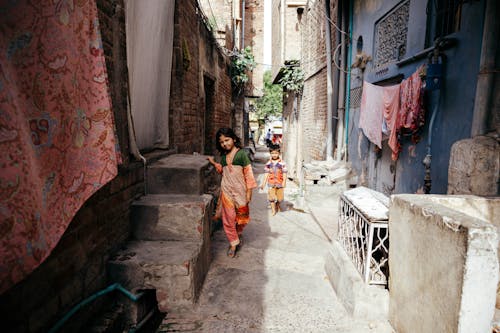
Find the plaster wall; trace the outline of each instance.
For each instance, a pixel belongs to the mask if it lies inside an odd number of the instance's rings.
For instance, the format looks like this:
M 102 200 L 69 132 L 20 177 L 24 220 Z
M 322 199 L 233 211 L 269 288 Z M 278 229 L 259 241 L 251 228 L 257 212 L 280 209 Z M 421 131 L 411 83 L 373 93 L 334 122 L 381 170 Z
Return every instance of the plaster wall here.
M 489 221 L 475 217 L 478 207 L 493 205 L 492 211 L 498 210 L 498 201 L 487 202 L 473 197 L 451 197 L 401 194 L 392 196 L 389 214 L 390 243 L 389 258 L 390 273 L 389 288 L 390 293 L 389 320 L 398 333 L 415 332 L 488 332 L 493 318 L 498 277 L 498 265 L 497 252 L 498 240 L 496 228 Z M 487 213 L 479 217 L 490 217 Z
M 256 63 L 256 66 L 250 74 L 250 84 L 247 83 L 246 96 L 259 97 L 263 95 L 263 75 L 265 70 L 264 59 L 264 0 L 247 0 L 245 3 L 245 33 L 244 46 L 250 46 Z
M 485 0 L 463 3 L 460 30 L 447 36 L 456 40 L 456 45 L 445 51 L 446 56 L 443 87 L 440 98 L 431 97 L 427 100 L 425 124 L 420 134 L 420 141 L 414 144 L 408 136 L 402 139 L 402 150 L 396 164 L 391 161 L 389 154 L 382 154 L 375 159 L 369 155 L 374 146 L 366 140 L 356 122 L 359 117 L 359 108 L 349 109 L 349 142 L 348 153 L 357 172 L 361 174 L 363 169 L 367 172 L 366 179 L 382 179 L 376 182 L 367 182 L 368 186 L 382 192 L 388 193 L 384 186 L 393 184 L 394 188 L 390 193 L 414 193 L 423 190 L 425 170 L 422 163 L 426 153 L 426 148 L 430 135 L 432 135 L 431 151 L 432 157 L 431 173 L 432 181 L 431 193 L 446 193 L 448 182 L 448 169 L 451 147 L 455 141 L 470 137 L 476 84 L 478 73 Z M 376 23 L 402 2 L 398 1 L 368 0 L 368 1 L 355 0 L 353 14 L 353 41 L 357 41 L 360 36 L 363 40 L 362 52 L 373 57 L 375 51 L 374 40 Z M 386 85 L 408 77 L 422 64 L 427 61 L 425 56 L 399 65 L 395 61 L 375 68 L 373 61 L 369 62 L 365 70 L 353 69 L 351 80 L 351 89 L 360 88 L 364 79 L 371 83 Z M 428 47 L 425 43 L 427 15 L 426 17 L 426 1 L 410 1 L 406 52 L 403 58 L 409 58 Z M 429 132 L 429 125 L 431 114 L 436 105 L 438 107 L 433 129 Z M 395 173 L 386 171 L 391 168 L 392 163 Z M 355 50 L 350 56 L 355 60 Z

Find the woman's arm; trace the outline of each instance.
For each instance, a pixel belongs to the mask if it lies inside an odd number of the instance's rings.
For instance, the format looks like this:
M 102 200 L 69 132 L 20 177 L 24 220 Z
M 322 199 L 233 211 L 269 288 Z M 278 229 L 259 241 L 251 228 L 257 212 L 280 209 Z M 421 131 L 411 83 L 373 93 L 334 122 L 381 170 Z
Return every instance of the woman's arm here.
M 249 189 L 247 189 L 246 192 L 246 199 L 247 205 L 249 204 L 252 198 L 252 193 L 253 189 L 251 188 Z
M 207 156 L 207 160 L 215 167 L 216 171 L 220 174 L 222 174 L 223 169 L 221 164 L 216 162 L 213 157 L 209 156 L 208 158 Z
M 267 183 L 269 175 L 267 172 L 264 176 L 263 182 L 262 183 L 260 187 L 262 189 L 264 188 Z

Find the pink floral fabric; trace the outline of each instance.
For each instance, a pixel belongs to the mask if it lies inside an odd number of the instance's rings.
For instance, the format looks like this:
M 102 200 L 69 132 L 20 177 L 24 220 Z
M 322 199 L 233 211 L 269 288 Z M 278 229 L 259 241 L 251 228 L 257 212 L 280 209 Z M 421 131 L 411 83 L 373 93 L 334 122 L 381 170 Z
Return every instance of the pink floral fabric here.
M 117 174 L 117 165 L 120 161 L 116 144 L 113 118 L 107 84 L 107 75 L 98 27 L 97 10 L 94 0 L 47 0 L 35 1 L 0 1 L 0 209 L 0 294 L 32 272 L 51 252 L 68 226 L 77 211 L 88 198 Z

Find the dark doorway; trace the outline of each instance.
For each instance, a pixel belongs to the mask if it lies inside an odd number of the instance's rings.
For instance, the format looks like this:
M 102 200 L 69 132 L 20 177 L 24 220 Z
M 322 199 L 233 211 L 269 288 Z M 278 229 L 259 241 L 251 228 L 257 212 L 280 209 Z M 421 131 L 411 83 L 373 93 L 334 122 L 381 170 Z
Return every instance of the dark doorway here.
M 204 82 L 205 104 L 204 127 L 204 154 L 209 155 L 213 154 L 214 150 L 214 136 L 213 129 L 214 101 L 215 84 L 214 80 L 207 76 L 204 76 Z

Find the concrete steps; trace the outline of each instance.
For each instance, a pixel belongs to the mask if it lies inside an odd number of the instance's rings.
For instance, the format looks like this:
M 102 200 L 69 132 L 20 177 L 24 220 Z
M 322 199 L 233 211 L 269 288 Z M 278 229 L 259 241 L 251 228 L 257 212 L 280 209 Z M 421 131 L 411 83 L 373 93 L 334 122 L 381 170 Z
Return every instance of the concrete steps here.
M 211 193 L 217 185 L 219 177 L 204 155 L 175 154 L 159 160 L 148 166 L 147 175 L 147 190 L 148 194 L 185 194 L 200 195 L 204 193 Z
M 131 207 L 131 229 L 132 239 L 108 261 L 108 273 L 111 281 L 119 283 L 131 291 L 155 290 L 159 311 L 166 312 L 190 308 L 197 300 L 211 261 L 210 245 L 211 225 L 211 218 L 214 207 L 212 195 L 204 193 L 217 191 L 218 175 L 203 155 L 186 155 L 180 154 L 169 156 L 151 164 L 147 171 L 147 194 L 133 203 Z
M 203 245 L 195 241 L 131 241 L 108 262 L 108 267 L 110 278 L 131 290 L 144 289 L 155 289 L 160 312 L 167 312 L 175 308 L 191 306 L 196 300 L 209 267 L 210 259 L 209 248 L 202 249 Z
M 152 194 L 143 197 L 133 203 L 131 209 L 132 234 L 135 239 L 144 240 L 209 241 L 209 238 L 203 239 L 203 237 L 209 237 L 210 232 L 206 232 L 210 227 L 210 213 L 213 209 L 212 205 L 213 197 L 207 194 L 201 195 L 156 194 Z

